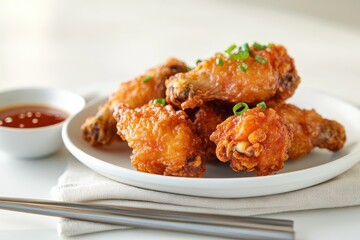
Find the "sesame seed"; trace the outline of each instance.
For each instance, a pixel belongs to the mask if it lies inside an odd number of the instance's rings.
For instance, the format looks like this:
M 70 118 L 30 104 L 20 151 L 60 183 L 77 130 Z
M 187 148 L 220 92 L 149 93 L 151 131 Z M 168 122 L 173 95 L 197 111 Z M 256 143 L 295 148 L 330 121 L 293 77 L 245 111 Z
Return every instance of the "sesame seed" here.
M 14 120 L 10 117 L 6 117 L 5 120 L 6 123 L 10 123 Z

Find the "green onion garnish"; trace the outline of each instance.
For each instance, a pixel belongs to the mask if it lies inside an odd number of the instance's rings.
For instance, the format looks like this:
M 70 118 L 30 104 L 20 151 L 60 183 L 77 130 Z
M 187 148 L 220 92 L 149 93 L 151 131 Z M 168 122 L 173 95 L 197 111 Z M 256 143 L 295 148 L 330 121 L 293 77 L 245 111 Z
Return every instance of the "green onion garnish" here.
M 225 51 L 225 53 L 229 54 L 230 55 L 233 50 L 237 47 L 235 44 L 232 44 L 232 45 L 228 47 Z
M 262 64 L 265 64 L 267 61 L 267 59 L 265 58 L 260 57 L 262 56 L 256 55 L 254 58 L 256 61 Z
M 237 60 L 240 58 L 236 55 L 238 54 L 231 54 L 231 56 L 230 54 L 228 58 L 231 60 Z
M 238 54 L 241 60 L 245 60 L 245 59 L 249 58 L 249 52 L 247 51 L 239 51 L 239 53 Z
M 196 62 L 196 66 L 197 65 L 203 61 L 200 59 L 199 58 Z
M 241 48 L 243 51 L 250 53 L 250 49 L 248 43 L 246 43 L 242 45 Z
M 232 60 L 244 60 L 248 58 L 249 58 L 250 54 L 249 56 L 249 52 L 245 51 L 240 51 L 236 54 L 233 54 L 229 56 L 229 59 Z
M 246 43 L 239 47 L 238 48 L 237 52 L 233 52 L 237 47 L 235 44 L 231 45 L 227 50 L 226 48 L 225 53 L 227 53 L 230 60 L 244 60 L 248 58 L 249 58 L 250 54 L 250 49 L 248 43 Z
M 146 76 L 142 79 L 143 84 L 144 83 L 146 83 L 150 81 L 153 77 L 150 75 Z
M 187 66 L 188 71 L 190 71 L 194 69 L 194 67 Z
M 243 63 L 241 63 L 238 65 L 238 69 L 243 72 L 247 72 L 248 71 L 248 67 L 247 64 Z
M 222 58 L 217 58 L 215 62 L 216 66 L 223 66 L 224 62 Z
M 255 41 L 253 45 L 256 49 L 261 50 L 265 50 L 267 47 L 267 45 L 262 45 L 256 42 Z
M 160 104 L 164 106 L 165 106 L 166 103 L 165 98 L 158 98 L 153 100 L 153 104 Z
M 259 103 L 255 106 L 258 106 L 259 108 L 259 106 L 263 108 L 264 109 L 268 108 L 267 107 L 266 103 L 263 101 Z
M 249 108 L 247 104 L 243 102 L 239 102 L 241 103 L 237 103 L 233 108 L 233 111 L 234 115 L 239 116 L 248 110 Z

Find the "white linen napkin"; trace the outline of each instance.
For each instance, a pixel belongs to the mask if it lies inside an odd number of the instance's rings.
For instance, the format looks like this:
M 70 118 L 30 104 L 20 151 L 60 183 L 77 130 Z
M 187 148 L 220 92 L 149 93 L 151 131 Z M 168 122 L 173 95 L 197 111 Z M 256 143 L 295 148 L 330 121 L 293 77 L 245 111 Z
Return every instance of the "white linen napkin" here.
M 348 171 L 337 177 L 324 183 L 301 190 L 269 196 L 235 199 L 219 199 L 181 195 L 154 191 L 140 188 L 116 182 L 100 175 L 75 160 L 69 163 L 67 169 L 59 179 L 58 184 L 52 190 L 52 195 L 55 200 L 75 202 L 83 202 L 116 205 L 118 206 L 139 207 L 155 209 L 162 209 L 189 212 L 222 214 L 229 215 L 243 216 L 312 209 L 342 207 L 347 206 L 360 205 L 360 164 L 358 164 Z M 60 219 L 58 226 L 59 235 L 70 236 L 94 232 L 116 229 L 125 229 L 125 226 L 118 226 L 65 219 Z

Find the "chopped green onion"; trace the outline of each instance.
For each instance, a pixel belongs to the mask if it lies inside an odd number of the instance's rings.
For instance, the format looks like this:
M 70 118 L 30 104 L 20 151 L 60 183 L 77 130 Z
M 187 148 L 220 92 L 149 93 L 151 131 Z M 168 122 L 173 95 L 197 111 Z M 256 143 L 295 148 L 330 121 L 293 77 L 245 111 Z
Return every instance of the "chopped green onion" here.
M 199 58 L 196 62 L 196 66 L 197 65 L 203 61 L 200 59 Z
M 237 54 L 231 54 L 229 57 L 230 60 L 238 60 L 239 58 Z
M 239 47 L 238 48 L 237 52 L 233 52 L 237 46 L 234 44 L 232 45 L 227 49 L 224 51 L 228 54 L 228 58 L 231 60 L 244 60 L 248 58 L 249 58 L 250 54 L 250 49 L 248 43 L 246 43 Z
M 222 58 L 217 58 L 215 62 L 216 66 L 223 66 L 224 62 Z
M 265 50 L 267 47 L 267 45 L 262 45 L 256 42 L 255 41 L 253 45 L 256 49 L 261 50 Z
M 150 81 L 153 77 L 154 76 L 148 75 L 146 76 L 142 79 L 143 84 L 144 83 L 146 83 Z
M 232 44 L 232 45 L 228 47 L 225 51 L 225 53 L 229 54 L 230 55 L 233 50 L 237 47 L 235 44 Z
M 194 69 L 194 67 L 187 66 L 188 71 L 190 71 Z
M 259 106 L 263 108 L 264 109 L 268 108 L 267 107 L 266 103 L 263 101 L 259 103 L 255 106 L 259 107 Z
M 241 48 L 243 51 L 250 53 L 250 48 L 248 44 L 249 43 L 246 43 L 242 45 Z
M 256 61 L 262 64 L 265 64 L 267 61 L 267 59 L 265 58 L 260 57 L 262 56 L 256 55 L 254 58 Z
M 270 42 L 267 46 L 268 48 L 272 48 L 273 46 L 272 42 L 271 44 Z
M 238 54 L 241 60 L 245 60 L 246 59 L 250 57 L 248 56 L 250 56 L 248 51 L 239 51 L 239 53 Z
M 238 65 L 238 69 L 243 72 L 247 72 L 248 71 L 248 67 L 247 64 L 243 63 L 241 63 Z
M 233 54 L 229 56 L 229 59 L 232 60 L 244 60 L 248 58 L 249 58 L 250 54 L 249 56 L 249 52 L 245 51 L 240 51 L 236 54 Z
M 166 103 L 165 98 L 158 98 L 153 100 L 153 104 L 160 104 L 164 106 L 165 106 Z
M 239 116 L 248 110 L 249 108 L 247 104 L 243 102 L 239 102 L 241 103 L 237 103 L 233 108 L 233 111 L 234 115 Z M 240 108 L 240 112 L 239 110 Z

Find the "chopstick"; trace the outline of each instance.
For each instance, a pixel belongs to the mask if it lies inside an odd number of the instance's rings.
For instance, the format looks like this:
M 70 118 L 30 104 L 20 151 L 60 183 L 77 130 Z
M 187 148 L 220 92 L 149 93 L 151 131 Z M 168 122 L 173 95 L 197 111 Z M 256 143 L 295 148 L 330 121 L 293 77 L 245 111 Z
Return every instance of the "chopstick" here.
M 159 210 L 140 208 L 123 207 L 95 204 L 74 203 L 35 199 L 17 198 L 0 197 L 0 209 L 38 214 L 96 222 L 135 227 L 166 230 L 184 232 L 230 238 L 239 239 L 294 239 L 293 221 L 289 220 L 270 219 L 266 218 L 248 217 L 241 217 L 211 214 L 190 213 L 164 210 Z

